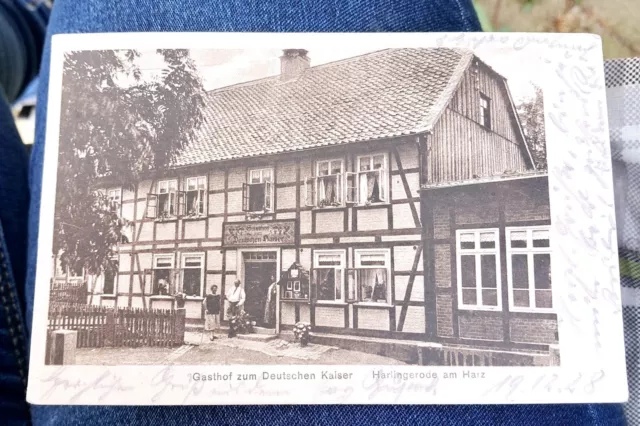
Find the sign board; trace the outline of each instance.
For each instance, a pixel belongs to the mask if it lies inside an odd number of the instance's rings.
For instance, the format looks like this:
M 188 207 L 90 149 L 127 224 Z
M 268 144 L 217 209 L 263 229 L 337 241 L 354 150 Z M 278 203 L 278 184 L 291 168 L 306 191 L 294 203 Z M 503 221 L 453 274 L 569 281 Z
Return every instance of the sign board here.
M 295 220 L 285 220 L 283 221 L 255 222 L 223 223 L 223 246 L 228 247 L 257 246 L 272 246 L 291 245 L 295 244 Z

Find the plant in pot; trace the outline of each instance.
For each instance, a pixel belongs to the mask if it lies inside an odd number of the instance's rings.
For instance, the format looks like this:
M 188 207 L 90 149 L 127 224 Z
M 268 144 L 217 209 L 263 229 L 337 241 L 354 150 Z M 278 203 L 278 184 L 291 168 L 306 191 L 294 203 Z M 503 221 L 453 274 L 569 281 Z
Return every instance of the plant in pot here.
M 299 341 L 301 346 L 303 347 L 307 346 L 310 340 L 310 335 L 311 327 L 309 323 L 297 322 L 293 329 L 294 336 L 295 342 Z
M 243 309 L 237 313 L 230 316 L 229 319 L 229 328 L 228 337 L 234 337 L 238 334 L 246 334 L 253 333 L 256 322 L 252 320 L 250 316 Z
M 180 292 L 176 294 L 175 293 L 174 298 L 176 302 L 176 307 L 179 308 L 184 308 L 186 299 L 186 294 L 182 292 Z

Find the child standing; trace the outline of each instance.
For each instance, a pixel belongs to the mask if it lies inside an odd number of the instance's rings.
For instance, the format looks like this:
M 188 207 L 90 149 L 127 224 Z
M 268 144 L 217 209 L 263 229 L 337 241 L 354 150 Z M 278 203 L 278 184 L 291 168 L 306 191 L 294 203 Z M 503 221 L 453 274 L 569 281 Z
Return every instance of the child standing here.
M 217 293 L 218 289 L 216 285 L 212 285 L 210 289 L 211 293 L 207 295 L 203 301 L 203 303 L 205 310 L 205 322 L 204 331 L 211 331 L 210 339 L 212 342 L 215 338 L 215 331 L 219 329 L 220 325 L 220 295 Z

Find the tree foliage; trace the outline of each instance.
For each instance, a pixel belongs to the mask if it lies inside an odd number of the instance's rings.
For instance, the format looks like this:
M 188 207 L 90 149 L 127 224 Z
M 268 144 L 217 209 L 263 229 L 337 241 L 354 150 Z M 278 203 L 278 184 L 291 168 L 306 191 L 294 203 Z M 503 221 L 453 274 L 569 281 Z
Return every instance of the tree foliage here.
M 543 93 L 541 88 L 536 86 L 534 96 L 521 103 L 518 108 L 518 111 L 525 135 L 527 145 L 532 155 L 536 168 L 540 170 L 547 170 L 547 156 L 544 117 L 544 110 Z
M 105 193 L 97 190 L 106 186 L 116 186 L 130 189 L 141 177 L 169 167 L 177 154 L 193 139 L 202 120 L 203 92 L 202 81 L 188 50 L 157 50 L 163 58 L 164 66 L 160 75 L 152 78 L 143 78 L 143 72 L 137 64 L 138 51 L 75 51 L 65 55 L 61 109 L 55 224 L 53 253 L 59 255 L 63 267 L 80 268 L 91 274 L 98 274 L 111 267 L 113 248 L 120 238 L 123 227 L 128 225 L 110 207 Z

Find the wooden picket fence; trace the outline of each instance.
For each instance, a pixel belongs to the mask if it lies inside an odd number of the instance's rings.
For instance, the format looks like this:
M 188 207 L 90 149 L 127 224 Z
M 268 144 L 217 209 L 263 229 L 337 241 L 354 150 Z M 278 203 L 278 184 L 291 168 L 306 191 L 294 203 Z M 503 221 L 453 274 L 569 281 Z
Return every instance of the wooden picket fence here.
M 184 314 L 174 310 L 130 308 L 116 308 L 85 305 L 61 304 L 52 304 L 49 310 L 48 342 L 54 330 L 77 330 L 77 348 L 118 347 L 160 346 L 167 347 L 181 345 L 184 340 Z

